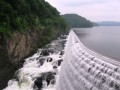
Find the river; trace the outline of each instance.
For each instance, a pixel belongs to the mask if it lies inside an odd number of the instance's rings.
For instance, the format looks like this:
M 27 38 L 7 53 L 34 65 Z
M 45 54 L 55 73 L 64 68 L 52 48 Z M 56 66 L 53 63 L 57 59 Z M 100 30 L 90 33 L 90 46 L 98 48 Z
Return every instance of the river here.
M 120 61 L 120 26 L 97 26 L 99 27 L 87 28 L 73 28 L 82 42 L 90 49 L 98 53 L 107 57 L 109 57 L 117 60 Z
M 63 57 L 64 51 L 64 49 L 66 41 L 66 35 L 61 35 L 61 37 L 55 40 L 54 40 L 49 44 L 48 44 L 42 48 L 38 49 L 38 50 L 35 54 L 30 57 L 26 58 L 22 68 L 18 69 L 15 73 L 14 77 L 10 80 L 8 82 L 8 86 L 2 90 L 55 90 L 56 84 L 56 82 L 59 76 L 59 73 L 61 66 L 60 66 L 63 60 L 62 55 Z

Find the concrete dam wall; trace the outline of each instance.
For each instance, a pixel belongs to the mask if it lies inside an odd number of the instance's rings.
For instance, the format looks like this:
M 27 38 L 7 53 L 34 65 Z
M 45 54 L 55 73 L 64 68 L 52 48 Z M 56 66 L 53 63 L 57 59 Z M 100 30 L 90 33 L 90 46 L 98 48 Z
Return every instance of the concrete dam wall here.
M 57 90 L 120 90 L 120 62 L 118 62 L 115 60 L 108 58 L 97 53 L 91 50 L 86 47 L 85 46 L 80 40 L 77 36 L 74 31 L 71 31 L 69 34 L 68 39 L 66 45 L 65 51 L 64 60 L 61 66 L 60 75 L 57 84 Z

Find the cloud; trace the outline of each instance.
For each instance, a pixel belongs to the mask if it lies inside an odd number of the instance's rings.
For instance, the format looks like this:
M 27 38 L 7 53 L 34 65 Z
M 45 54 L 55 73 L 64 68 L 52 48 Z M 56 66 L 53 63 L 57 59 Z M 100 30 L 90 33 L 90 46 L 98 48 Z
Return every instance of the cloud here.
M 87 5 L 92 4 L 90 5 L 98 3 L 103 3 L 103 1 L 102 0 L 98 0 L 96 3 L 96 0 L 83 0 L 85 1 L 78 0 L 74 1 L 76 0 L 68 0 L 70 1 L 67 0 L 65 1 L 60 1 L 62 2 L 61 5 L 69 7 L 74 7 Z M 69 3 L 68 4 L 68 2 L 69 2 Z
M 113 21 L 111 20 L 116 21 L 120 21 L 120 14 L 119 10 L 120 6 L 120 0 L 45 0 L 47 1 L 53 6 L 57 8 L 60 13 L 61 11 L 61 14 L 70 13 L 76 13 L 82 16 L 87 18 L 88 19 L 92 21 L 100 21 L 104 20 L 105 21 L 110 21 L 108 20 Z

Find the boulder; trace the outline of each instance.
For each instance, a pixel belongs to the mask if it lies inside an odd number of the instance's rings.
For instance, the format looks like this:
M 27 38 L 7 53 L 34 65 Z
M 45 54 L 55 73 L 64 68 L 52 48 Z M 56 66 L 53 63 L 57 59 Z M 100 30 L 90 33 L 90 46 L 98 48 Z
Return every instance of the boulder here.
M 54 65 L 53 68 L 58 68 L 58 66 Z
M 51 72 L 48 72 L 48 74 L 46 78 L 47 84 L 48 86 L 50 84 L 51 80 L 55 79 L 55 75 Z
M 42 66 L 44 63 L 46 59 L 44 58 L 40 58 L 39 61 L 40 65 Z
M 47 50 L 42 50 L 40 55 L 46 56 L 50 55 L 49 51 Z
M 46 72 L 48 73 L 43 73 L 42 75 L 42 79 L 45 80 L 46 80 L 47 84 L 47 86 L 50 84 L 51 80 L 55 79 L 55 77 L 56 73 L 52 72 Z
M 55 85 L 56 81 L 55 79 L 52 79 L 50 83 L 54 85 Z
M 54 51 L 53 49 L 44 49 L 42 50 L 40 55 L 47 56 L 51 54 L 52 53 L 53 55 Z
M 47 62 L 52 62 L 54 60 L 50 57 L 48 57 L 47 60 Z
M 35 80 L 34 85 L 37 86 L 38 89 L 40 90 L 41 89 L 43 85 L 42 80 L 43 82 L 42 77 L 39 77 Z
M 63 59 L 59 59 L 61 60 L 58 60 L 58 66 L 60 66 L 62 61 L 63 61 Z
M 64 53 L 64 51 L 61 51 L 59 55 L 63 55 Z

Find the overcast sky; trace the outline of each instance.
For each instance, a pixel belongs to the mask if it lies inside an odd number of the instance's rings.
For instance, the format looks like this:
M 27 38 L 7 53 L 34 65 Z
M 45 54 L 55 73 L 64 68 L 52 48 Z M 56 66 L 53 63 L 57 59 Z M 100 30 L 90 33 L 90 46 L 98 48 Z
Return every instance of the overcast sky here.
M 58 11 L 62 14 L 71 13 L 75 13 L 80 15 L 92 21 L 120 21 L 120 0 L 44 0 L 48 2 L 53 6 L 56 7 Z

